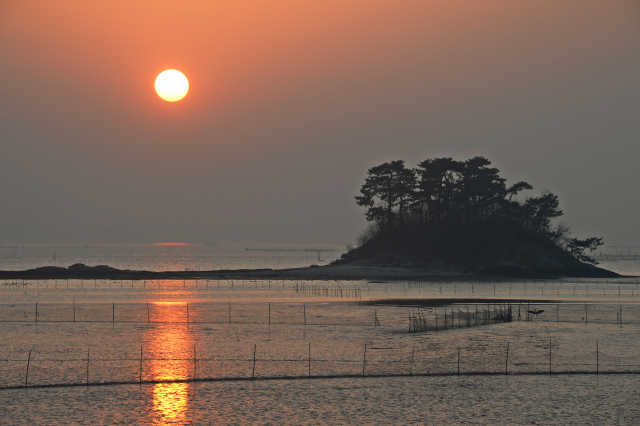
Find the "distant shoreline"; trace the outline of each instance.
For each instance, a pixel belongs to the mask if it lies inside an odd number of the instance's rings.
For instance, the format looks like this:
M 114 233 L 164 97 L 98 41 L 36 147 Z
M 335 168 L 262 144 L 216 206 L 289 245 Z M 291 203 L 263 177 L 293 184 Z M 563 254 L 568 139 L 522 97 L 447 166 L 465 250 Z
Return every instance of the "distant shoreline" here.
M 235 279 L 240 278 L 270 280 L 374 280 L 395 281 L 399 280 L 468 281 L 472 280 L 489 281 L 506 281 L 516 279 L 602 278 L 617 278 L 628 277 L 600 268 L 595 268 L 588 274 L 564 274 L 556 271 L 506 270 L 487 273 L 467 272 L 459 270 L 438 271 L 415 268 L 408 268 L 350 264 L 319 266 L 313 265 L 309 267 L 288 269 L 247 269 L 200 271 L 164 271 L 122 270 L 103 265 L 91 266 L 76 264 L 67 268 L 51 266 L 19 271 L 0 271 L 0 279 L 7 280 L 94 279 L 125 280 L 191 280 L 214 279 Z

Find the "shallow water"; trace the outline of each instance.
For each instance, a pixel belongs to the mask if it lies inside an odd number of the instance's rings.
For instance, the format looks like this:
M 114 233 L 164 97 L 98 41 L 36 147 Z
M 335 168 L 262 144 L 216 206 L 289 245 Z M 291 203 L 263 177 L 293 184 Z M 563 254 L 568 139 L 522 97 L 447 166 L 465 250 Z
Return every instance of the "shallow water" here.
M 16 425 L 27 424 L 194 424 L 427 424 L 455 425 L 459 424 L 624 425 L 638 424 L 640 412 L 637 403 L 640 393 L 636 376 L 570 376 L 447 377 L 421 377 L 295 380 L 110 386 L 106 387 L 39 389 L 0 392 L 0 417 Z
M 0 303 L 102 302 L 107 303 L 161 301 L 198 302 L 243 301 L 290 301 L 295 300 L 332 301 L 346 299 L 366 300 L 392 298 L 469 298 L 570 301 L 579 302 L 583 301 L 612 303 L 640 301 L 640 278 L 631 277 L 612 279 L 578 278 L 555 280 L 537 280 L 525 279 L 501 281 L 453 281 L 440 279 L 432 281 L 381 281 L 374 282 L 363 280 L 264 280 L 242 279 L 198 280 L 0 280 Z
M 612 280 L 573 280 L 490 282 L 414 282 L 221 280 L 217 281 L 153 281 L 67 280 L 27 281 L 0 287 L 0 387 L 36 385 L 204 379 L 242 379 L 229 381 L 12 389 L 0 390 L 0 418 L 3 424 L 246 423 L 308 424 L 312 423 L 443 424 L 637 424 L 636 404 L 640 369 L 640 290 L 635 277 Z M 513 307 L 514 322 L 474 327 L 473 313 L 487 309 L 493 298 L 520 299 Z M 481 298 L 481 303 L 429 307 L 363 303 L 374 299 Z M 408 333 L 409 318 L 418 311 L 432 328 L 440 320 L 438 332 Z M 442 330 L 445 311 L 449 316 L 446 330 Z M 545 311 L 537 316 L 525 313 L 534 309 Z M 510 375 L 486 376 L 473 374 L 502 374 L 507 369 Z M 279 377 L 291 377 L 287 380 L 264 380 Z

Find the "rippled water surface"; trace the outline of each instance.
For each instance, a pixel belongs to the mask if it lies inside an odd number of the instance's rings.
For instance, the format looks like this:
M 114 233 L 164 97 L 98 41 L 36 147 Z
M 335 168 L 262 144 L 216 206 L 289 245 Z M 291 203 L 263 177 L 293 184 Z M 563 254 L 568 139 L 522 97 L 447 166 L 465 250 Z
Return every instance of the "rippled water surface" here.
M 640 369 L 640 287 L 634 276 L 621 279 L 481 282 L 424 281 L 417 282 L 219 280 L 173 281 L 48 280 L 0 283 L 0 388 L 0 424 L 183 424 L 187 423 L 358 424 L 637 424 Z M 254 264 L 246 258 L 233 267 L 305 266 L 320 254 L 301 251 L 255 252 L 238 251 L 238 256 L 264 256 Z M 130 269 L 180 269 L 184 258 L 166 255 L 158 262 L 149 257 L 137 264 L 121 252 L 105 261 L 88 261 L 93 254 L 81 254 L 62 263 L 112 264 L 118 257 Z M 508 305 L 494 299 L 510 299 L 514 322 L 475 326 L 476 319 L 491 316 Z M 370 303 L 383 299 L 427 299 L 458 298 L 459 303 L 435 304 L 412 302 L 408 304 Z M 431 328 L 429 332 L 409 333 L 409 318 L 418 316 Z M 42 266 L 42 258 L 20 259 L 20 265 Z M 211 269 L 196 255 L 188 268 Z M 74 385 L 39 389 L 43 385 Z M 216 380 L 194 383 L 192 378 Z
M 494 425 L 498 424 L 583 425 L 634 425 L 640 420 L 640 410 L 637 404 L 640 391 L 636 376 L 558 376 L 462 377 L 422 377 L 269 381 L 159 385 L 129 385 L 106 387 L 39 389 L 0 393 L 0 412 L 14 424 L 40 424 L 45 418 L 47 424 L 345 424 L 435 424 L 446 425 L 473 424 Z

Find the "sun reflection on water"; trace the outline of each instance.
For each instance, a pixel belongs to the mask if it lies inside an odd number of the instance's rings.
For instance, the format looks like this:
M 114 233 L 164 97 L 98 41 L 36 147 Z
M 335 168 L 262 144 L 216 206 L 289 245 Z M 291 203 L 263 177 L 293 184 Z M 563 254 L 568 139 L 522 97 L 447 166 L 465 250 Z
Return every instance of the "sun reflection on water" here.
M 185 380 L 192 378 L 194 369 L 193 354 L 194 345 L 192 336 L 187 324 L 181 324 L 182 318 L 178 318 L 181 310 L 175 308 L 175 303 L 155 303 L 154 310 L 158 319 L 166 324 L 159 324 L 146 332 L 146 342 L 149 359 L 145 379 L 162 381 Z M 154 385 L 151 392 L 154 415 L 162 418 L 162 422 L 181 423 L 188 422 L 192 383 L 159 383 Z
M 154 385 L 153 392 L 153 401 L 154 409 L 166 419 L 173 421 L 185 419 L 186 411 L 188 406 L 189 392 L 189 383 L 162 383 Z

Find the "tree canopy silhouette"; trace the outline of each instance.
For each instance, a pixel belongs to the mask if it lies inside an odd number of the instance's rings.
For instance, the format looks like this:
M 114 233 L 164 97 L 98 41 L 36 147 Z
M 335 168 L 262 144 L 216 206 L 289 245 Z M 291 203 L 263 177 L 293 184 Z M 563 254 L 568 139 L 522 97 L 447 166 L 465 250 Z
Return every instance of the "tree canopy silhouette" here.
M 603 243 L 601 238 L 591 238 L 583 240 L 568 237 L 569 227 L 562 223 L 553 226 L 553 220 L 563 215 L 557 196 L 546 189 L 538 196 L 518 197 L 522 191 L 533 189 L 531 185 L 522 181 L 507 187 L 506 181 L 485 157 L 477 156 L 464 161 L 458 161 L 451 158 L 433 158 L 420 162 L 415 169 L 407 168 L 403 159 L 383 163 L 368 170 L 365 182 L 360 191 L 361 195 L 355 197 L 358 205 L 366 208 L 366 218 L 375 225 L 364 232 L 359 241 L 360 245 L 380 234 L 401 236 L 407 226 L 418 229 L 421 225 L 446 222 L 473 223 L 488 221 L 515 224 L 543 236 L 570 253 L 578 260 L 589 263 L 597 263 L 586 251 L 592 252 Z

